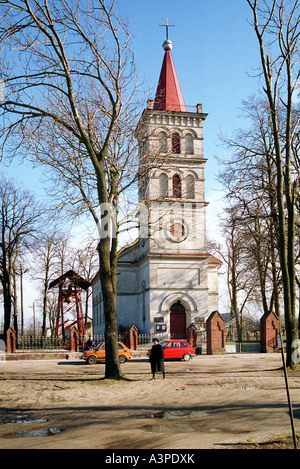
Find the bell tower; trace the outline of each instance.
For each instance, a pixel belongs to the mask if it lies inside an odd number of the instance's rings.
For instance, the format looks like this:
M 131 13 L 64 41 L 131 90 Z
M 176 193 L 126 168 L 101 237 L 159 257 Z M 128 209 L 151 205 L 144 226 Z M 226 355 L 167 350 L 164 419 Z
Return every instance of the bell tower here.
M 201 103 L 194 107 L 186 107 L 171 54 L 172 44 L 167 35 L 167 39 L 163 42 L 164 56 L 158 84 L 154 100 L 149 100 L 140 121 L 138 136 L 139 134 L 140 161 L 149 160 L 154 163 L 155 168 L 141 180 L 139 192 L 140 200 L 146 204 L 148 211 L 149 230 L 148 245 L 150 252 L 172 253 L 192 255 L 201 255 L 203 259 L 207 256 L 206 245 L 206 208 L 204 184 L 204 167 L 206 160 L 203 155 L 203 124 L 208 114 L 203 114 Z M 166 30 L 171 25 L 166 24 Z

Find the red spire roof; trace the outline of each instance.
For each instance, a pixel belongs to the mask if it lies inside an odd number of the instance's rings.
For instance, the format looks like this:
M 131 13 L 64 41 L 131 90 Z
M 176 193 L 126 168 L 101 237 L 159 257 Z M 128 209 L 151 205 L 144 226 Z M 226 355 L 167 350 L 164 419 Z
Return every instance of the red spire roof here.
M 165 53 L 159 80 L 156 92 L 153 109 L 158 110 L 177 111 L 186 112 L 186 108 L 182 93 L 180 87 L 179 82 L 172 57 L 171 52 L 172 45 L 171 41 L 165 41 L 164 45 Z

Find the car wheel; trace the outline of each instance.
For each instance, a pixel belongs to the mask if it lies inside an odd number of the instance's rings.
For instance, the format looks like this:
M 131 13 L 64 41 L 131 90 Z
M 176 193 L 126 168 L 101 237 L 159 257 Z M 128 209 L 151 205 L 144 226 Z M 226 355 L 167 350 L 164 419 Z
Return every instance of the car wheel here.
M 122 364 L 126 362 L 127 360 L 126 356 L 124 355 L 120 355 L 119 358 L 119 362 Z
M 88 357 L 87 362 L 89 365 L 93 365 L 97 363 L 97 358 L 94 356 L 92 355 Z
M 183 358 L 184 361 L 189 361 L 191 357 L 190 354 L 186 353 L 187 354 L 184 354 L 182 358 Z

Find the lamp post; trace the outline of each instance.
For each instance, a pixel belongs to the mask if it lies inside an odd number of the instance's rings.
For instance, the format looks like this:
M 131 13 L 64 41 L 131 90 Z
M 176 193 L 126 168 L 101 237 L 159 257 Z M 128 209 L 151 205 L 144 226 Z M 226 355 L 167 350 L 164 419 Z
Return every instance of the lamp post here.
M 23 294 L 23 274 L 27 272 L 30 269 L 26 268 L 23 272 L 23 267 L 21 263 L 20 267 L 20 271 L 14 270 L 15 274 L 19 275 L 20 277 L 20 284 L 21 302 L 21 335 L 23 338 L 24 334 L 24 313 Z
M 288 379 L 286 366 L 284 354 L 284 349 L 283 342 L 281 334 L 281 332 L 278 333 L 277 338 L 278 348 L 280 349 L 282 358 L 284 373 L 286 389 L 288 402 L 290 419 L 293 438 L 294 445 L 294 449 L 298 449 L 297 444 L 297 438 L 295 430 L 292 404 L 290 396 L 289 389 Z
M 35 337 L 36 326 L 35 323 L 35 303 L 33 302 L 32 306 L 29 306 L 29 308 L 32 308 L 33 312 L 33 337 Z

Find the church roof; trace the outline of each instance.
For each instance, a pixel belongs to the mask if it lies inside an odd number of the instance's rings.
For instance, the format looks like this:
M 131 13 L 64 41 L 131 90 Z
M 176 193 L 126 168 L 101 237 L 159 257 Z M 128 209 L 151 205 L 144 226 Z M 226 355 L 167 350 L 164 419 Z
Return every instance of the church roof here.
M 167 40 L 162 44 L 165 52 L 160 75 L 155 97 L 153 110 L 160 110 L 186 112 L 186 108 L 183 96 L 181 90 L 175 67 L 171 54 L 172 42 Z

